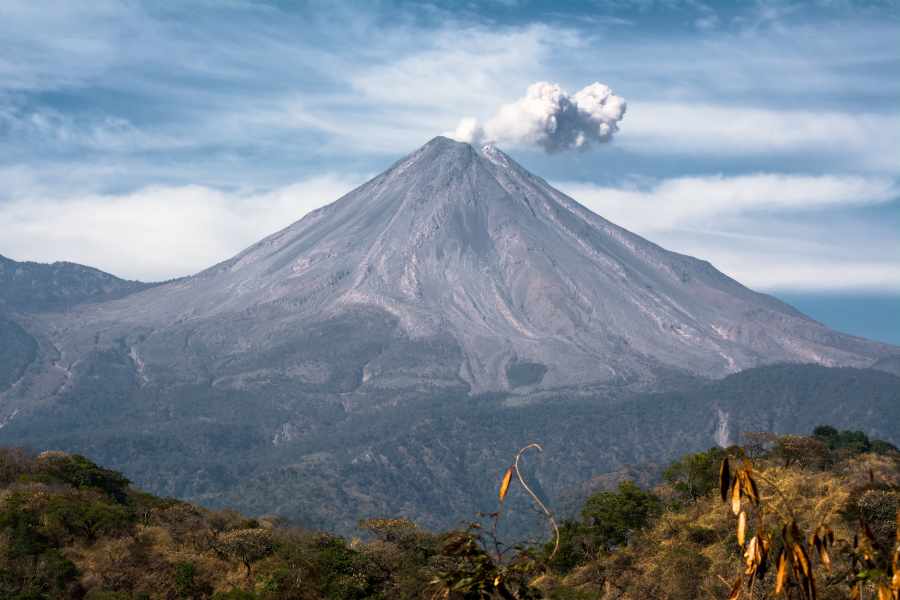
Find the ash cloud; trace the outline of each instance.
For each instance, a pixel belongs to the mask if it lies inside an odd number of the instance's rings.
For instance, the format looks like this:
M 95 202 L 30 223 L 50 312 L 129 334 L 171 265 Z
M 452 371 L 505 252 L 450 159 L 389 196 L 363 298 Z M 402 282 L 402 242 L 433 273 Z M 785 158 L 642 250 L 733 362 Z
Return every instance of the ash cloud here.
M 516 145 L 536 145 L 551 153 L 576 149 L 585 150 L 595 143 L 604 143 L 610 141 L 617 131 L 619 122 L 623 119 L 627 105 L 623 98 L 614 94 L 609 87 L 598 82 L 590 84 L 573 95 L 565 91 L 560 85 L 547 82 L 536 82 L 528 87 L 525 96 L 509 104 L 503 105 L 494 116 L 482 124 L 476 118 L 463 118 L 452 135 L 455 139 L 473 144 L 496 143 Z

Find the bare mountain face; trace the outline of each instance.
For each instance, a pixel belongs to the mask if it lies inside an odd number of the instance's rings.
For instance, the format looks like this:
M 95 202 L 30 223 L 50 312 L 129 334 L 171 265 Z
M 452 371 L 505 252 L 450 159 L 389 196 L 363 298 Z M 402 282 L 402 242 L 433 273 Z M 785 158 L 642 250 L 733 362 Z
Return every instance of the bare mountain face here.
M 672 388 L 671 383 L 722 377 L 752 367 L 787 362 L 864 368 L 900 352 L 898 348 L 834 332 L 774 298 L 748 290 L 704 261 L 668 251 L 603 219 L 531 174 L 495 147 L 478 148 L 438 137 L 344 197 L 203 273 L 105 301 L 17 316 L 6 328 L 17 349 L 0 369 L 0 441 L 81 451 L 124 471 L 152 491 L 213 503 L 229 502 L 257 512 L 287 509 L 304 494 L 305 511 L 344 506 L 343 519 L 386 511 L 398 514 L 466 517 L 472 502 L 448 490 L 471 488 L 493 461 L 529 441 L 556 436 L 561 444 L 576 443 L 552 432 L 604 423 L 610 437 L 598 447 L 577 449 L 585 477 L 648 457 L 645 431 L 656 430 L 672 455 L 737 435 L 739 399 L 720 411 L 709 409 L 709 420 L 666 433 L 667 418 L 625 411 L 632 426 L 608 428 L 613 404 L 630 393 Z M 374 492 L 408 484 L 413 488 L 405 499 Z M 576 473 L 564 470 L 548 487 L 558 492 Z M 882 431 L 870 410 L 872 434 L 892 440 L 897 431 Z M 488 424 L 519 422 L 516 431 L 497 431 Z M 580 398 L 576 414 L 565 407 L 574 395 Z M 462 461 L 463 447 L 477 449 Z M 884 374 L 887 389 L 900 389 Z M 249 470 L 261 479 L 247 484 Z M 809 399 L 798 391 L 790 402 Z M 319 498 L 327 489 L 340 497 Z
M 27 367 L 37 358 L 38 344 L 19 323 L 22 314 L 54 310 L 62 311 L 87 302 L 100 302 L 121 297 L 148 288 L 153 285 L 121 279 L 93 268 L 67 262 L 48 264 L 29 262 L 18 262 L 0 255 L 0 399 L 3 391 L 23 376 Z M 0 425 L 4 422 L 0 416 Z
M 762 364 L 789 362 L 868 367 L 891 347 L 833 332 L 776 299 L 749 290 L 701 260 L 669 252 L 601 218 L 531 174 L 493 146 L 480 149 L 439 137 L 344 197 L 197 276 L 48 321 L 48 337 L 59 342 L 69 364 L 97 346 L 126 343 L 142 379 L 209 380 L 213 386 L 240 388 L 274 377 L 288 377 L 309 388 L 334 384 L 341 389 L 465 386 L 472 392 L 549 389 L 563 386 L 605 384 L 653 387 L 660 374 L 678 371 L 715 378 Z

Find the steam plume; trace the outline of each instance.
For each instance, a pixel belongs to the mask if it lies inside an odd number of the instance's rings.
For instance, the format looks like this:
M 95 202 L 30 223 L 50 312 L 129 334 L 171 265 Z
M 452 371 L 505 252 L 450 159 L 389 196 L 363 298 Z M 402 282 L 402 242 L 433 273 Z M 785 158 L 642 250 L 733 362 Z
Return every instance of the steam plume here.
M 574 149 L 587 149 L 591 143 L 607 143 L 618 130 L 618 124 L 624 116 L 627 104 L 623 98 L 612 93 L 608 86 L 596 82 L 587 86 L 572 96 L 557 84 L 538 82 L 529 86 L 525 96 L 512 103 L 503 105 L 494 116 L 482 125 L 474 118 L 463 118 L 452 135 L 457 140 L 475 144 L 490 142 L 506 143 L 514 145 L 536 145 L 551 153 Z

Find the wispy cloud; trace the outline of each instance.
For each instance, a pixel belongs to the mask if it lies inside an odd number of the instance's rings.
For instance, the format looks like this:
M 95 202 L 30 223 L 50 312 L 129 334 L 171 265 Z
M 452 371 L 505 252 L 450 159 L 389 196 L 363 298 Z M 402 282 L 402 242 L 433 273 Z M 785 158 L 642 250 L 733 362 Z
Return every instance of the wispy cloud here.
M 840 169 L 859 168 L 900 173 L 900 152 L 893 152 L 900 137 L 900 116 L 894 114 L 864 113 L 849 113 L 834 111 L 783 110 L 759 108 L 679 103 L 637 102 L 632 104 L 620 141 L 621 145 L 634 152 L 659 155 L 672 153 L 741 156 L 767 154 L 821 156 L 826 155 L 840 161 Z

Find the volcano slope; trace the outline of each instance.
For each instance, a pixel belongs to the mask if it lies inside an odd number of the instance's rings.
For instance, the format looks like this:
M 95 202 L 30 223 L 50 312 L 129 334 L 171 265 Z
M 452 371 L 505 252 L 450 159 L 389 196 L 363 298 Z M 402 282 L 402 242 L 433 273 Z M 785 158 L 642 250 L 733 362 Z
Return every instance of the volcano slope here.
M 475 148 L 440 136 L 350 193 L 226 261 L 196 275 L 110 300 L 12 317 L 36 346 L 17 380 L 0 391 L 0 440 L 83 452 L 124 471 L 147 489 L 216 504 L 229 502 L 257 512 L 281 511 L 321 525 L 344 526 L 373 512 L 407 514 L 438 525 L 467 515 L 478 502 L 478 494 L 452 493 L 496 469 L 494 453 L 509 453 L 524 434 L 545 439 L 561 421 L 608 422 L 623 405 L 650 407 L 630 399 L 636 394 L 690 387 L 743 370 L 782 362 L 863 368 L 900 353 L 900 349 L 832 331 L 776 299 L 749 290 L 701 260 L 668 251 L 601 218 L 530 173 L 496 147 Z M 707 405 L 695 428 L 650 418 L 661 430 L 613 429 L 609 440 L 560 440 L 600 470 L 640 459 L 663 439 L 674 455 L 721 438 L 721 414 Z M 551 496 L 576 474 L 563 468 L 547 485 Z M 484 425 L 495 419 L 520 424 L 507 437 Z M 879 419 L 872 415 L 870 433 L 895 441 L 897 432 L 877 430 Z M 878 382 L 890 389 L 897 377 L 880 372 Z M 730 407 L 731 426 L 741 420 Z

